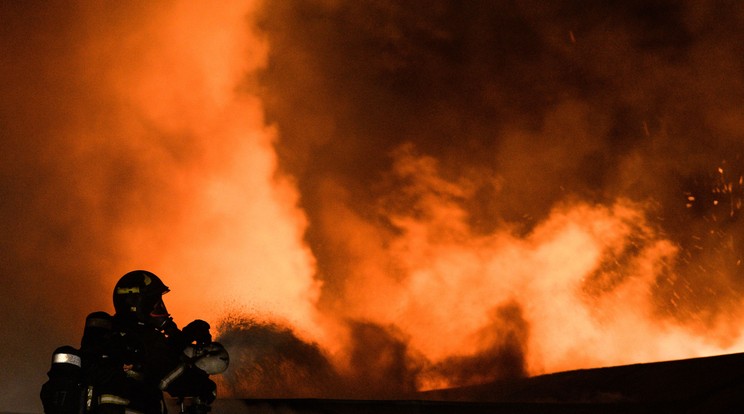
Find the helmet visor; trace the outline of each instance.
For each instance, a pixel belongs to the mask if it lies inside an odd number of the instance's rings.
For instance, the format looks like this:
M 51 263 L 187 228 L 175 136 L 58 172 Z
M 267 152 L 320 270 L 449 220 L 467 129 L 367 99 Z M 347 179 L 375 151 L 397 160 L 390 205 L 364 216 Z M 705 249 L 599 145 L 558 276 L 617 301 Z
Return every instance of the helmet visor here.
M 148 302 L 147 307 L 143 309 L 144 321 L 159 329 L 163 327 L 170 318 L 170 316 L 164 303 L 161 296 L 157 295 L 158 296 L 149 296 L 143 299 Z
M 159 295 L 154 302 L 153 301 L 149 307 L 148 305 L 149 312 L 150 317 L 167 317 L 171 315 L 168 312 L 165 303 Z

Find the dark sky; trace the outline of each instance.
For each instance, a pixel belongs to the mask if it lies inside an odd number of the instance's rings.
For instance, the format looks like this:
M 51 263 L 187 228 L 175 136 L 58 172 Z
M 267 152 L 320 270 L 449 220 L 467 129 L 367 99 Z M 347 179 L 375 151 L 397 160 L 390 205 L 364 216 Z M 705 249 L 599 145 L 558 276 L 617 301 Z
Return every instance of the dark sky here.
M 742 239 L 740 216 L 744 168 L 744 4 L 734 1 L 562 1 L 341 1 L 311 0 L 207 8 L 179 3 L 0 2 L 0 217 L 0 286 L 8 299 L 0 304 L 2 351 L 0 411 L 39 411 L 38 393 L 53 349 L 66 342 L 76 346 L 86 313 L 108 309 L 112 283 L 133 266 L 164 272 L 182 293 L 177 310 L 230 299 L 258 314 L 275 306 L 280 316 L 307 328 L 309 312 L 348 324 L 352 338 L 384 338 L 383 344 L 405 344 L 423 356 L 417 371 L 460 380 L 479 357 L 496 369 L 517 358 L 516 374 L 575 366 L 550 357 L 551 335 L 542 328 L 540 307 L 556 306 L 554 313 L 586 306 L 595 318 L 612 317 L 617 307 L 600 305 L 608 292 L 621 297 L 640 285 L 649 297 L 643 318 L 663 321 L 677 338 L 699 338 L 701 347 L 673 352 L 663 345 L 632 357 L 661 359 L 730 349 L 739 339 Z M 550 265 L 573 269 L 591 250 L 546 255 L 565 230 L 575 228 L 602 248 L 560 286 L 579 283 L 582 301 L 550 302 L 546 280 L 563 281 Z M 440 350 L 423 333 L 441 336 L 477 338 L 465 344 L 447 342 Z M 622 362 L 610 354 L 590 357 L 575 364 Z M 239 283 L 252 298 L 245 302 L 226 293 Z M 443 276 L 450 267 L 464 269 L 452 279 Z M 464 382 L 493 378 L 478 372 Z M 638 331 L 647 334 L 657 325 L 645 324 Z

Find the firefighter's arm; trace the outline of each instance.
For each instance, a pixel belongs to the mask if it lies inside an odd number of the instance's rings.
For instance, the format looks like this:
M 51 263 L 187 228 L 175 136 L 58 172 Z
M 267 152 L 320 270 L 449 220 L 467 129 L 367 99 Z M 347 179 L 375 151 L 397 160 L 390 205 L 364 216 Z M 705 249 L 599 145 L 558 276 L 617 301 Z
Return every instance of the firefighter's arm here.
M 204 320 L 197 319 L 185 326 L 182 331 L 184 335 L 184 338 L 187 344 L 192 344 L 194 343 L 198 346 L 204 346 L 212 342 L 212 338 L 210 330 L 210 325 Z

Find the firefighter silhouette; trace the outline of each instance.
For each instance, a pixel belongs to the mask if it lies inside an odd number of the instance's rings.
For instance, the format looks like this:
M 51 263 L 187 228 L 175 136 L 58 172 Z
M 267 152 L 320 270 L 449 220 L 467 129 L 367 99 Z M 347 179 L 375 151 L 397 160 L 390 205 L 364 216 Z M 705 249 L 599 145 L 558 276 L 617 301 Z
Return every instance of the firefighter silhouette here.
M 197 319 L 180 330 L 168 312 L 161 296 L 170 290 L 155 274 L 140 269 L 125 274 L 115 285 L 113 295 L 115 314 L 111 316 L 105 312 L 94 312 L 88 315 L 79 351 L 69 346 L 57 348 L 54 353 L 48 381 L 42 386 L 41 397 L 45 414 L 139 414 L 161 414 L 167 412 L 163 391 L 181 401 L 181 410 L 195 413 L 208 412 L 216 396 L 216 385 L 208 376 L 223 372 L 229 364 L 228 354 L 220 344 L 212 342 L 209 323 Z

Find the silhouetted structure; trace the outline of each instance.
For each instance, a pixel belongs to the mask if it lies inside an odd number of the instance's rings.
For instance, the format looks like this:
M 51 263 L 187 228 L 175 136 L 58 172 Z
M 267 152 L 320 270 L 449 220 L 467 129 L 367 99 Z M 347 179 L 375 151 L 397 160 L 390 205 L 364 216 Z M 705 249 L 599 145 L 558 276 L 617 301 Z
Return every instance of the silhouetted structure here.
M 366 400 L 279 399 L 231 400 L 217 401 L 215 412 L 224 413 L 382 413 L 473 413 L 718 413 L 744 412 L 744 353 L 719 356 L 592 369 L 569 371 L 514 380 L 507 380 L 481 385 L 419 393 L 420 399 L 404 401 Z

